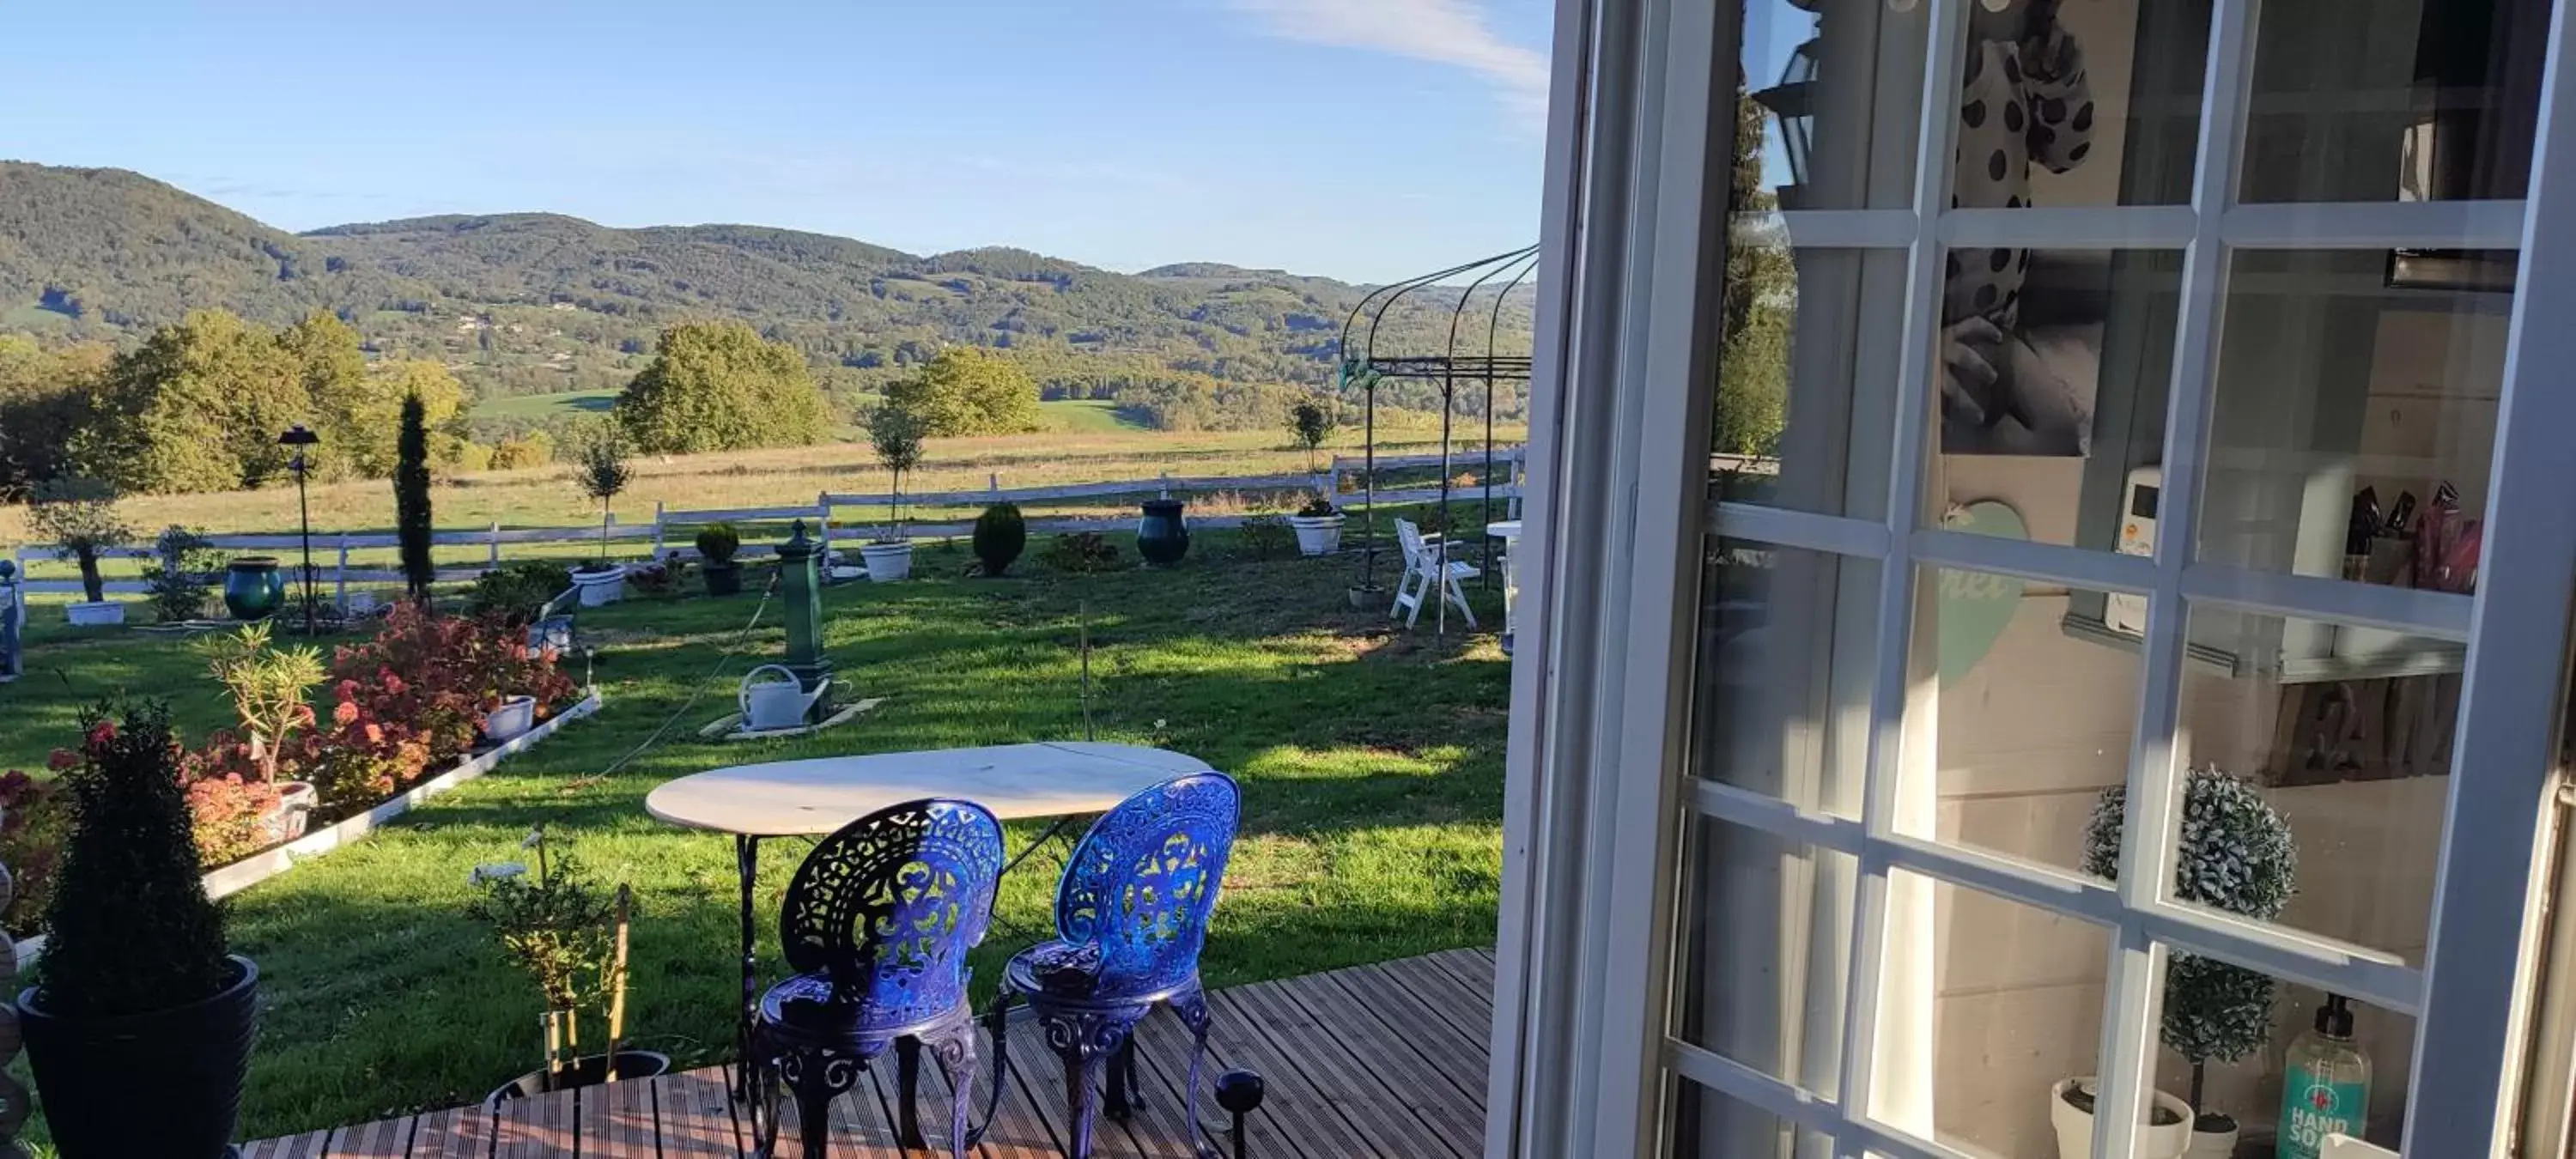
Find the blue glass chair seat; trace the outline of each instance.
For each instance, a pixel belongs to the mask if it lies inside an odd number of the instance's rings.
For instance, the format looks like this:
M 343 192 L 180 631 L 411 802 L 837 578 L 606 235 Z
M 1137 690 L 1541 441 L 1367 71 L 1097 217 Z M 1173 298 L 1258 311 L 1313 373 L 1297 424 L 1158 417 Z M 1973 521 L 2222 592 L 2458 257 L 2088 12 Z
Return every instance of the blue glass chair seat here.
M 953 1159 L 962 1159 L 981 1132 L 967 1130 L 967 1105 L 975 1068 L 974 1025 L 968 1000 L 967 954 L 985 936 L 1004 855 L 1000 825 L 987 810 L 971 802 L 937 799 L 903 803 L 864 817 L 821 841 L 800 866 L 787 891 L 779 939 L 794 976 L 763 993 L 750 1037 L 753 1125 L 757 1155 L 775 1155 L 782 1094 L 793 1094 L 807 1159 L 827 1159 L 831 1099 L 855 1086 L 861 1073 L 890 1046 L 898 1051 L 901 1103 L 898 1126 L 905 1146 L 922 1145 L 916 1109 L 920 1049 L 934 1048 L 953 1077 L 949 1148 Z
M 1123 1119 L 1135 1103 L 1134 1028 L 1158 1006 L 1168 1006 L 1193 1032 L 1185 1122 L 1196 1124 L 1198 1090 L 1209 1025 L 1209 1009 L 1199 983 L 1198 961 L 1239 820 L 1240 792 L 1232 778 L 1213 772 L 1180 777 L 1136 794 L 1096 822 L 1068 860 L 1059 887 L 1056 911 L 1057 937 L 1012 957 L 990 1018 L 997 1030 L 1015 999 L 1028 1002 L 1064 1065 L 1072 1128 L 1068 1155 L 1088 1157 L 1099 1104 L 1093 1093 L 1106 1065 L 1110 1114 Z M 1008 1040 L 996 1034 L 997 1050 Z

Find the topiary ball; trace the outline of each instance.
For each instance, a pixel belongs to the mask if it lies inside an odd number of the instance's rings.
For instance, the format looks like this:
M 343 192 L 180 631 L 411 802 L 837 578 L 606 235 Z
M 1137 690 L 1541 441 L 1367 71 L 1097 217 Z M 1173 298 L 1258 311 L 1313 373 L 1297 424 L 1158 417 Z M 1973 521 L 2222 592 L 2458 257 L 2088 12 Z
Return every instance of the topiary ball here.
M 976 519 L 972 534 L 972 547 L 986 575 L 999 576 L 1024 552 L 1027 537 L 1026 524 L 1016 505 L 1006 502 L 989 505 Z

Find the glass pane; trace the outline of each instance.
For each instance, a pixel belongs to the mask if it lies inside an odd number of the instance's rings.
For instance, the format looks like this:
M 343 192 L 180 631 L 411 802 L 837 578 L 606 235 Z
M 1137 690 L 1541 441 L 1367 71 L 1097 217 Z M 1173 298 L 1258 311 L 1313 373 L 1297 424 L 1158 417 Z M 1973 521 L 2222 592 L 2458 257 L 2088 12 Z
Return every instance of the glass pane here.
M 1857 861 L 1851 856 L 1702 816 L 1693 821 L 1677 935 L 1682 939 L 1673 1005 L 1675 1037 L 1828 1099 L 1836 1097 Z
M 1712 485 L 1718 498 L 1866 519 L 1881 518 L 1889 485 L 1885 465 L 1893 434 L 1891 414 L 1904 292 L 1905 252 L 1789 248 L 1772 232 L 1741 231 L 1728 252 L 1713 419 Z
M 2179 716 L 2177 751 L 2191 763 L 2173 897 L 2420 961 L 2426 944 L 2444 821 L 2460 688 L 2459 646 L 2367 628 L 2194 606 L 2189 630 L 2195 643 L 2232 645 L 2239 657 L 2272 656 L 2270 666 L 2227 671 L 2204 657 L 2188 664 Z M 2112 877 L 2121 841 L 2122 793 L 2110 789 L 2084 840 L 2088 870 Z M 2300 658 L 2337 654 L 2372 658 L 2388 676 L 2356 676 L 2356 663 Z
M 1831 1138 L 1775 1117 L 1769 1113 L 1676 1076 L 1662 1154 L 1668 1159 L 1834 1159 Z
M 1953 185 L 1954 208 L 2090 207 L 2184 203 L 2189 199 L 2210 13 L 2208 0 L 2156 3 L 2149 0 L 1985 0 L 1968 5 Z
M 2056 1159 L 2059 1153 L 2047 1093 L 2059 1084 L 2096 1075 L 2109 929 L 1900 870 L 1888 881 L 1889 928 L 1874 1065 L 1873 1117 L 1901 1129 L 1976 1153 L 2015 1159 Z
M 1693 774 L 1785 800 L 1805 808 L 1858 817 L 1865 771 L 1869 684 L 1875 666 L 1878 565 L 1871 561 L 1734 540 L 1710 540 L 1704 570 L 1691 737 Z
M 2013 510 L 2013 520 L 1943 521 L 1957 529 L 2053 544 L 2144 553 L 2135 534 L 2122 532 L 2123 517 L 2137 500 L 2138 469 L 2160 459 L 2161 441 L 2132 434 L 2148 407 L 2159 432 L 2179 298 L 2180 253 L 1973 248 L 1948 253 L 1943 326 L 1935 368 L 1939 385 L 1940 439 L 1936 483 L 1952 509 L 1998 503 Z
M 2072 871 L 2084 866 L 2082 836 L 2096 795 L 2126 779 L 2138 700 L 2139 663 L 2136 653 L 2069 636 L 2061 625 L 2080 592 L 1987 572 L 1926 568 L 1920 581 L 1931 594 L 1931 629 L 1914 636 L 1914 671 L 1932 679 L 1918 681 L 1909 712 L 1932 713 L 1937 731 L 1937 834 L 1940 839 Z M 2133 613 L 2144 624 L 2143 597 Z
M 2368 202 L 2522 198 L 2526 191 L 2550 14 L 2548 0 L 2264 0 L 2258 15 L 2240 199 L 2247 202 Z
M 2465 592 L 2472 591 L 2510 323 L 2510 292 L 2397 287 L 2387 252 L 2241 251 L 2230 259 L 2197 556 L 2203 560 L 2273 571 Z
M 2141 1134 L 2139 1155 L 2230 1155 L 2315 1159 L 2324 1136 L 2332 1132 L 2395 1150 L 2402 1125 L 2415 1026 L 2411 1018 L 2170 946 L 2165 966 L 2155 1073 L 2157 1105 L 2177 1112 Z
M 1879 0 L 1747 0 L 1744 6 L 1734 208 L 1736 212 L 1910 207 L 1927 10 L 1919 5 L 1895 5 Z

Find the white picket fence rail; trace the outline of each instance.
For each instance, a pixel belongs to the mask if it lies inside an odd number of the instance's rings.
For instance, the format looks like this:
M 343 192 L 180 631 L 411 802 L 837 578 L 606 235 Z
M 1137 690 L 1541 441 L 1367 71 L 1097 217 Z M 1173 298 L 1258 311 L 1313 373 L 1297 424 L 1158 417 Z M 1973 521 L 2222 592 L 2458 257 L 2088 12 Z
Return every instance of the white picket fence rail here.
M 1326 494 L 1347 507 L 1368 498 L 1381 506 L 1437 502 L 1438 485 L 1368 491 L 1368 459 L 1338 455 L 1323 472 L 1253 476 L 1179 476 L 1005 489 L 997 472 L 986 489 L 904 494 L 906 509 L 981 506 L 999 502 L 1020 504 L 1139 495 L 1303 490 Z M 892 495 L 824 492 L 810 505 L 756 508 L 674 509 L 657 502 L 652 524 L 609 524 L 605 532 L 611 543 L 649 541 L 652 559 L 672 554 L 695 558 L 694 529 L 715 523 L 776 524 L 805 520 L 828 549 L 837 531 L 884 527 Z M 505 529 L 496 521 L 486 529 L 434 531 L 433 546 L 486 548 L 483 566 L 437 568 L 439 582 L 465 582 L 503 563 L 505 545 L 597 543 L 603 535 L 600 525 Z M 398 536 L 385 533 L 317 533 L 311 538 L 316 582 L 333 586 L 336 602 L 345 602 L 349 584 L 401 583 L 399 569 L 353 565 L 352 552 L 398 548 Z M 300 578 L 303 537 L 290 533 L 204 536 L 207 546 L 218 551 L 264 551 L 280 553 L 280 569 L 293 583 Z M 26 545 L 13 552 L 29 593 L 79 593 L 77 579 L 33 579 L 27 568 L 30 563 L 68 561 L 72 554 L 54 545 Z M 1497 477 L 1489 493 L 1518 517 L 1524 448 L 1514 444 L 1494 449 Z M 1055 534 L 1112 529 L 1127 519 L 1119 516 L 1034 518 L 1027 522 L 1031 533 Z M 971 535 L 972 522 L 927 523 L 907 519 L 905 534 L 923 539 Z M 1381 473 L 1440 466 L 1439 454 L 1377 456 L 1374 466 Z M 126 545 L 102 550 L 102 558 L 150 560 L 157 554 L 150 545 Z M 1485 453 L 1481 448 L 1448 456 L 1453 472 L 1482 467 Z M 1239 527 L 1245 516 L 1192 516 L 1194 527 Z M 148 592 L 143 581 L 114 579 L 103 585 L 110 595 Z M 1489 490 L 1482 484 L 1451 488 L 1452 502 L 1481 501 Z M 775 553 L 775 545 L 744 543 L 739 556 L 750 559 Z

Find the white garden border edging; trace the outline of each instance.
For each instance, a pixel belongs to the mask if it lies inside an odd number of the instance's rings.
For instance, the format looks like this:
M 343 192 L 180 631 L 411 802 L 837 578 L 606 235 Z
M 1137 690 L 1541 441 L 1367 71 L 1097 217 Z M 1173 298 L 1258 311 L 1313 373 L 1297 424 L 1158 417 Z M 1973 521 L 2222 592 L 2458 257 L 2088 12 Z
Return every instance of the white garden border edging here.
M 409 811 L 415 804 L 486 774 L 503 760 L 543 740 L 567 722 L 591 715 L 601 707 L 602 693 L 594 686 L 582 700 L 508 742 L 467 758 L 447 772 L 421 782 L 366 811 L 205 874 L 203 880 L 209 897 L 220 899 L 292 869 L 297 863 L 323 854 L 366 835 L 384 823 Z

